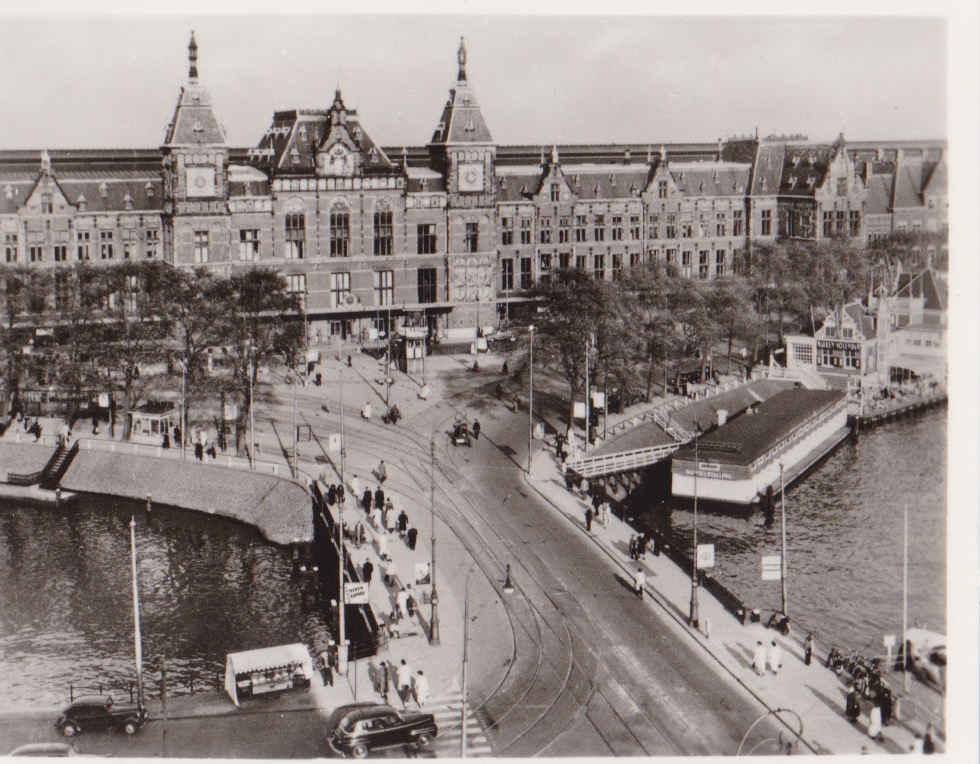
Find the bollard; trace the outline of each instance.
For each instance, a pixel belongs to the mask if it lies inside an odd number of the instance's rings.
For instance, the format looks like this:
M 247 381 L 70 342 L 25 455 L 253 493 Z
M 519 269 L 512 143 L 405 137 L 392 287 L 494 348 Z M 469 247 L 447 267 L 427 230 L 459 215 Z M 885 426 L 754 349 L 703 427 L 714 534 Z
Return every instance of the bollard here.
M 55 489 L 55 499 L 56 507 L 60 506 L 61 496 L 61 490 L 59 485 Z
M 510 564 L 506 564 L 506 578 L 504 583 L 503 590 L 506 593 L 511 593 L 515 590 L 511 579 L 511 568 Z
M 146 499 L 146 510 L 149 514 L 152 510 L 152 498 L 151 494 L 147 494 Z

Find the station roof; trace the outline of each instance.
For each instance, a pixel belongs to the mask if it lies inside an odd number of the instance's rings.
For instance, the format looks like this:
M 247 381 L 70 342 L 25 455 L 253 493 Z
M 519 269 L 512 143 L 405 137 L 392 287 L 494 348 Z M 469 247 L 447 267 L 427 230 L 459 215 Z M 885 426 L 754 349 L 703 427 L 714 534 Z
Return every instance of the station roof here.
M 754 414 L 742 414 L 706 436 L 702 436 L 698 445 L 698 461 L 708 460 L 731 465 L 746 466 L 763 454 L 818 412 L 844 398 L 844 392 L 832 390 L 809 390 L 801 388 L 795 388 L 777 394 L 759 405 Z M 690 443 L 674 453 L 674 460 L 693 460 L 695 455 L 694 444 Z

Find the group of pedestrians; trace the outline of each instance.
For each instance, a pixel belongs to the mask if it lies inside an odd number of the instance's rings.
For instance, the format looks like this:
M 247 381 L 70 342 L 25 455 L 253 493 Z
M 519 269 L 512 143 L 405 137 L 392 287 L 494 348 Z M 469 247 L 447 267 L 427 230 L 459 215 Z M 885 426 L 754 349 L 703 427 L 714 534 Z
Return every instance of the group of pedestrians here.
M 389 695 L 393 689 L 396 693 L 404 709 L 411 698 L 421 710 L 429 699 L 430 691 L 428 680 L 422 669 L 414 671 L 411 665 L 403 658 L 397 665 L 390 661 L 381 661 L 378 667 L 378 691 L 385 703 L 389 703 Z
M 756 641 L 756 647 L 753 656 L 752 668 L 758 676 L 764 676 L 769 669 L 774 674 L 778 675 L 782 667 L 782 649 L 777 640 L 773 638 L 768 648 L 761 639 Z

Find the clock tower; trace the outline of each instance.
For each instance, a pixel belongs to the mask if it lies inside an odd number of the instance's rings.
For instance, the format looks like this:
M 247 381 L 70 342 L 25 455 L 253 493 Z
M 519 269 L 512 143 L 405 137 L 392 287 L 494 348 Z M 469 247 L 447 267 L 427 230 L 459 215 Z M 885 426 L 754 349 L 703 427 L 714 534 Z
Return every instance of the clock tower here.
M 175 265 L 202 264 L 220 259 L 229 245 L 224 230 L 228 225 L 228 149 L 224 132 L 214 113 L 210 94 L 199 81 L 197 64 L 198 47 L 192 31 L 188 50 L 189 70 L 186 84 L 181 88 L 174 114 L 161 147 L 164 185 L 164 251 L 172 254 Z

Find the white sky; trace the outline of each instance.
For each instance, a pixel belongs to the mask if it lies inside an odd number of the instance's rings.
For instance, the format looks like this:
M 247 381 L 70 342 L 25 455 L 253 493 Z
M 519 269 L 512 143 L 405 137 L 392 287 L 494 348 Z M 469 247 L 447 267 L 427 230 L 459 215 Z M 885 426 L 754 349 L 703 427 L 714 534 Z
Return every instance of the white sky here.
M 55 15 L 0 17 L 4 37 L 0 92 L 12 118 L 0 130 L 0 148 L 150 147 L 159 145 L 187 70 L 186 42 L 193 27 L 200 47 L 199 69 L 233 146 L 255 145 L 277 108 L 327 107 L 339 82 L 347 105 L 358 110 L 366 131 L 380 144 L 423 144 L 429 139 L 456 74 L 456 47 L 461 33 L 467 40 L 469 77 L 497 143 L 712 141 L 734 133 L 805 132 L 813 139 L 830 140 L 842 130 L 849 139 L 940 138 L 947 136 L 946 23 L 942 18 L 852 17 L 740 17 L 443 15 L 375 16 L 297 15 L 258 16 Z

